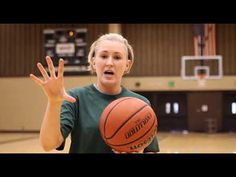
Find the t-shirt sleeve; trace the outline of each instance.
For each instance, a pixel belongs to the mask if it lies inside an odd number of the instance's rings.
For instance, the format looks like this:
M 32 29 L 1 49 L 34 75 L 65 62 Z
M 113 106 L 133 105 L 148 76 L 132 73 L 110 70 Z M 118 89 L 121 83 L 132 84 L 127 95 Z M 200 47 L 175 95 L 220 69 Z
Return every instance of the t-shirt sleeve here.
M 77 106 L 77 102 L 73 103 L 66 101 L 64 101 L 61 108 L 60 121 L 62 137 L 63 136 L 65 140 L 71 132 L 74 126 L 74 123 L 78 113 L 76 108 Z
M 71 103 L 67 101 L 64 101 L 61 107 L 60 120 L 60 124 L 61 128 L 60 128 L 62 135 L 64 139 L 64 140 L 60 146 L 55 149 L 58 150 L 63 150 L 65 146 L 66 139 L 71 132 L 74 125 L 75 118 L 77 115 L 76 109 L 75 108 L 77 105 L 77 103 Z
M 160 151 L 158 142 L 157 138 L 154 138 L 152 142 L 149 146 L 144 149 L 144 152 L 159 152 Z

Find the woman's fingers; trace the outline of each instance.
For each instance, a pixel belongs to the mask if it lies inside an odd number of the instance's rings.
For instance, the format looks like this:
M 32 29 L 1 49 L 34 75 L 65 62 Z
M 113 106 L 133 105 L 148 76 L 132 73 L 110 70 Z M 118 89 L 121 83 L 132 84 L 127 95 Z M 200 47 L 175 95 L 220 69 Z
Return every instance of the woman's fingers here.
M 62 59 L 59 60 L 58 73 L 58 77 L 56 77 L 55 68 L 52 61 L 51 57 L 47 56 L 46 59 L 48 66 L 49 71 L 50 73 L 50 77 L 49 75 L 41 63 L 38 63 L 37 65 L 44 79 L 44 80 L 39 79 L 39 78 L 32 74 L 30 74 L 30 78 L 40 86 L 42 86 L 47 95 L 49 99 L 64 99 L 68 101 L 73 103 L 76 102 L 76 99 L 66 93 L 64 86 L 63 74 L 64 72 L 64 60 Z
M 112 150 L 113 152 L 117 154 L 127 154 L 127 152 L 121 152 L 123 151 L 119 152 L 121 151 L 117 151 L 113 149 Z
M 113 152 L 119 154 L 128 154 L 126 153 L 134 154 L 141 153 L 139 154 L 143 153 L 144 150 L 137 151 L 131 152 L 121 152 L 123 151 L 119 152 L 121 151 L 117 151 L 113 149 L 112 150 Z
M 37 66 L 45 80 L 48 80 L 49 78 L 47 71 L 45 70 L 41 63 L 37 63 Z
M 46 56 L 46 60 L 48 67 L 48 69 L 50 73 L 50 75 L 52 78 L 56 78 L 55 69 L 54 65 L 53 64 L 52 60 L 50 56 Z M 37 63 L 37 67 L 38 67 L 41 73 L 45 80 L 49 80 L 49 76 L 47 72 L 41 63 Z M 58 73 L 58 77 L 63 77 L 64 71 L 64 61 L 65 60 L 61 59 L 59 61 Z
M 59 61 L 58 73 L 58 77 L 63 77 L 64 73 L 64 61 L 65 60 L 61 59 Z
M 47 56 L 46 57 L 46 63 L 47 61 L 49 71 L 52 78 L 56 78 L 55 69 L 55 68 L 51 59 L 51 57 Z
M 42 86 L 43 82 L 43 81 L 34 75 L 32 74 L 30 74 L 30 77 L 34 82 L 40 86 Z

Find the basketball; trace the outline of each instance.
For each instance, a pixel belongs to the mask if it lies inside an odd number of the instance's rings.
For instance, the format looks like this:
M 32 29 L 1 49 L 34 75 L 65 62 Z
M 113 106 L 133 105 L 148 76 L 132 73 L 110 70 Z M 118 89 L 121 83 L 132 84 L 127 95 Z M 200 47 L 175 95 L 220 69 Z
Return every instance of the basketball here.
M 99 127 L 100 132 L 102 137 L 106 144 L 116 151 L 121 152 L 138 152 L 147 147 L 151 143 L 157 132 L 158 123 L 156 115 L 152 108 L 145 102 L 140 99 L 132 97 L 122 97 L 110 103 L 103 111 L 100 118 Z

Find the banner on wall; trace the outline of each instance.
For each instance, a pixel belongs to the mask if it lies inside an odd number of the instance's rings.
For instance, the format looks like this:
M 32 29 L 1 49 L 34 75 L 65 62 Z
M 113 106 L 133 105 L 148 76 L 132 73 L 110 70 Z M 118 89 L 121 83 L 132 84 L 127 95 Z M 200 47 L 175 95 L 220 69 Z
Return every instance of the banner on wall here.
M 215 56 L 216 54 L 216 35 L 215 24 L 195 24 L 194 27 L 194 55 L 197 56 Z

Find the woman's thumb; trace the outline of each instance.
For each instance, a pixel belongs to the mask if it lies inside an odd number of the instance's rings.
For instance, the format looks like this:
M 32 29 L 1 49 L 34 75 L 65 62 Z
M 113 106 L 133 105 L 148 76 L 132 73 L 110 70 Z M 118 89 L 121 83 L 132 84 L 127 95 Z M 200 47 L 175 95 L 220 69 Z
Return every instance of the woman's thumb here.
M 64 97 L 64 99 L 68 101 L 73 103 L 76 102 L 76 99 L 73 97 L 67 94 L 65 94 Z

